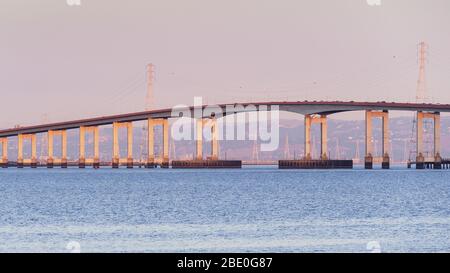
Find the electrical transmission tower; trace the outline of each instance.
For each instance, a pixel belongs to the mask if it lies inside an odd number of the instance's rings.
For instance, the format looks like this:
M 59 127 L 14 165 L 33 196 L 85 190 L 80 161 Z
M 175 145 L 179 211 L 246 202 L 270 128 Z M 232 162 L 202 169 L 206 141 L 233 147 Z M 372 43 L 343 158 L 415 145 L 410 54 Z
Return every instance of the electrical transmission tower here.
M 335 159 L 339 160 L 341 156 L 340 155 L 340 150 L 339 139 L 340 138 L 336 137 L 336 141 L 335 154 Z
M 284 153 L 284 157 L 286 160 L 290 159 L 289 141 L 288 135 L 287 134 L 285 138 Z
M 152 64 L 148 64 L 147 67 L 147 89 L 145 106 L 145 110 L 148 111 L 152 110 L 154 106 L 154 95 L 153 91 L 154 71 L 154 65 Z
M 259 152 L 257 139 L 256 141 L 255 139 L 253 145 L 252 158 L 255 163 L 258 163 L 259 161 Z
M 356 139 L 355 144 L 356 142 L 356 146 L 355 155 L 353 159 L 354 162 L 360 163 L 361 161 L 360 154 L 360 150 L 359 139 Z
M 418 58 L 419 68 L 419 74 L 417 83 L 416 100 L 417 103 L 424 103 L 428 100 L 427 95 L 426 89 L 427 90 L 426 86 L 425 71 L 426 57 L 428 46 L 425 42 L 421 42 L 418 46 L 419 46 Z
M 148 64 L 147 67 L 147 73 L 146 71 L 147 79 L 147 87 L 145 103 L 145 109 L 146 111 L 150 111 L 153 109 L 154 105 L 154 96 L 153 92 L 154 78 L 154 65 L 152 64 Z M 148 156 L 146 150 L 147 152 L 146 145 L 146 140 L 148 135 L 148 131 L 147 124 L 144 124 L 141 131 L 142 135 L 141 137 L 140 152 L 140 157 L 141 163 L 145 162 L 146 161 Z
M 417 82 L 416 97 L 416 103 L 425 103 L 429 100 L 427 92 L 426 77 L 426 71 L 427 55 L 429 47 L 427 43 L 422 41 L 418 45 L 418 57 L 419 73 Z M 423 128 L 425 132 L 423 141 L 424 143 L 424 155 L 428 157 L 431 153 L 431 145 L 433 141 L 429 132 L 433 131 L 433 126 L 430 120 L 423 120 Z M 417 119 L 416 115 L 414 115 L 411 135 L 409 159 L 407 160 L 411 161 L 415 159 L 417 155 L 416 135 L 417 125 Z

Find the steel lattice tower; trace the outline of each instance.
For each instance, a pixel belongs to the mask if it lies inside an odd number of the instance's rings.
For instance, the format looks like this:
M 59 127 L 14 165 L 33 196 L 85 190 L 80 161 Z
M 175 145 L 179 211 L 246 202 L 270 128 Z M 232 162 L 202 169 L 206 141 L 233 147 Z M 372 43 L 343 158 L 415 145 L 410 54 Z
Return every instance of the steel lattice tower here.
M 154 107 L 154 96 L 153 92 L 154 80 L 154 65 L 150 63 L 147 66 L 146 76 L 147 80 L 147 87 L 146 92 L 145 105 L 144 107 L 146 111 L 151 111 Z M 143 125 L 142 130 L 141 142 L 140 147 L 140 153 L 141 161 L 144 162 L 147 160 L 147 155 L 146 151 L 147 151 L 146 139 L 148 134 L 148 129 L 146 125 Z
M 289 143 L 289 139 L 287 134 L 285 138 L 284 153 L 284 157 L 286 160 L 290 159 L 290 154 Z
M 428 46 L 425 42 L 421 42 L 420 44 L 419 42 L 419 52 L 418 56 L 419 68 L 419 74 L 417 83 L 416 100 L 417 103 L 425 103 L 428 98 L 427 99 L 425 72 L 426 57 Z
M 417 82 L 416 97 L 416 103 L 427 103 L 428 99 L 426 80 L 426 70 L 427 56 L 429 45 L 423 41 L 418 44 L 418 57 L 419 73 Z M 409 161 L 413 160 L 417 156 L 416 145 L 416 141 L 415 136 L 417 123 L 416 116 L 414 116 L 411 138 L 411 143 Z M 426 134 L 424 138 L 424 154 L 426 155 L 430 153 L 430 147 L 431 140 L 427 136 L 430 134 Z M 424 120 L 423 129 L 424 127 L 425 132 L 430 132 L 432 129 L 432 125 L 428 120 Z

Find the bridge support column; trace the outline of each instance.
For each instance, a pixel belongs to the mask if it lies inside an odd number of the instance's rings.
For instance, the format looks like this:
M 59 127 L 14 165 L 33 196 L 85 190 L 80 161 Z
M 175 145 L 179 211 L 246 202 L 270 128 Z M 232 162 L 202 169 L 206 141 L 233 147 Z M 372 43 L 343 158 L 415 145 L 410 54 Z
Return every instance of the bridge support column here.
M 61 157 L 60 161 L 62 169 L 63 168 L 67 168 L 67 134 L 66 130 L 57 131 L 49 130 L 48 133 L 48 150 L 47 167 L 49 168 L 53 168 L 55 159 L 54 158 L 54 136 L 56 135 L 60 135 L 61 137 Z
M 131 122 L 130 122 L 126 124 L 127 130 L 127 168 L 133 168 L 133 127 Z
M 321 159 L 324 160 L 328 160 L 328 156 L 327 139 L 328 141 L 327 132 L 327 119 L 325 115 L 322 115 L 320 119 L 321 131 Z
M 79 129 L 79 168 L 85 168 L 85 127 L 83 126 L 82 125 Z
M 92 162 L 92 164 L 94 168 L 99 168 L 100 166 L 99 151 L 99 130 L 98 126 L 88 127 L 83 126 L 79 128 L 80 133 L 79 138 L 80 136 L 79 157 L 79 168 L 85 168 L 86 164 L 86 161 Z M 93 133 L 94 143 L 94 158 L 92 159 L 87 159 L 86 156 L 85 151 L 85 147 L 86 143 L 85 142 L 86 134 L 87 132 L 91 132 Z M 67 145 L 63 145 L 63 147 L 65 146 Z M 64 137 L 63 140 L 64 142 Z
M 2 148 L 2 151 L 0 159 L 0 167 L 3 168 L 7 168 L 8 166 L 8 145 L 7 138 L 0 138 L 0 144 Z
M 372 116 L 370 111 L 366 111 L 366 115 L 365 119 L 366 123 L 365 130 L 366 128 L 365 143 L 365 148 L 366 152 L 365 157 L 364 163 L 365 161 L 365 169 L 372 169 L 373 167 L 373 149 L 372 122 Z
M 47 134 L 48 142 L 48 151 L 47 164 L 47 168 L 53 168 L 53 163 L 54 165 L 53 158 L 53 141 L 54 131 L 49 130 Z
M 113 152 L 112 167 L 114 168 L 118 168 L 120 164 L 121 159 L 120 161 L 119 141 L 119 137 L 118 132 L 119 128 L 124 127 L 127 129 L 127 153 L 126 164 L 127 168 L 133 168 L 132 145 L 132 141 L 133 137 L 132 132 L 133 128 L 132 126 L 132 122 L 123 122 L 125 123 L 114 122 L 113 125 Z
M 37 135 L 33 134 L 31 136 L 32 149 L 31 164 L 31 168 L 36 168 L 37 166 L 37 145 L 36 136 Z
M 435 113 L 434 116 L 434 154 L 435 160 L 434 165 L 434 169 L 442 169 L 442 160 L 440 152 L 441 147 L 441 140 L 440 142 L 441 136 L 441 122 L 440 113 Z
M 203 131 L 205 124 L 210 127 L 211 133 L 211 154 L 206 159 L 213 160 L 219 160 L 219 150 L 218 135 L 217 118 L 209 118 L 207 119 L 197 119 L 196 132 L 196 160 L 203 160 Z
M 305 158 L 306 160 L 310 160 L 312 159 L 311 148 L 311 128 L 312 124 L 317 123 L 319 123 L 321 127 L 321 153 L 320 157 L 323 161 L 328 159 L 327 136 L 327 119 L 326 115 L 317 116 L 313 115 L 305 115 Z
M 417 124 L 416 129 L 417 127 L 416 138 L 416 143 L 417 147 L 416 148 L 417 152 L 416 161 L 416 169 L 424 169 L 425 167 L 424 161 L 425 161 L 423 153 L 423 125 L 424 113 L 419 111 L 418 113 L 417 111 L 417 119 L 416 117 Z
M 217 120 L 216 118 L 212 118 L 211 121 L 211 137 L 212 135 L 211 144 L 211 159 L 214 160 L 218 160 L 219 158 L 219 150 L 218 135 Z
M 163 136 L 163 151 L 161 161 L 161 167 L 168 168 L 169 166 L 169 119 L 155 119 L 149 118 L 148 121 L 148 157 L 146 165 L 147 168 L 152 168 L 156 167 L 154 148 L 154 126 L 162 126 L 163 133 L 162 138 Z
M 368 110 L 366 112 L 366 143 L 365 147 L 366 151 L 365 160 L 365 169 L 373 169 L 373 145 L 374 147 L 373 136 L 372 119 L 378 117 L 382 118 L 382 169 L 390 169 L 389 142 L 389 116 L 388 111 L 384 111 L 380 112 L 376 111 Z
M 164 119 L 163 122 L 163 156 L 162 167 L 167 168 L 169 167 L 169 124 L 168 119 Z
M 61 150 L 62 148 L 61 155 L 61 168 L 67 168 L 68 163 L 67 160 L 67 132 L 68 131 L 64 130 L 62 131 L 61 132 Z
M 147 125 L 148 131 L 148 156 L 146 164 L 146 168 L 154 168 L 155 166 L 154 144 L 154 129 L 155 123 L 153 119 L 149 117 L 148 122 L 148 127 Z
M 113 123 L 113 153 L 112 164 L 112 168 L 118 168 L 119 166 L 120 157 L 119 154 L 119 140 L 118 131 L 119 127 L 117 123 Z
M 99 127 L 95 126 L 97 127 L 92 127 L 93 132 L 94 136 L 94 152 L 93 167 L 96 169 L 100 168 L 100 159 L 99 140 Z
M 18 150 L 17 163 L 17 167 L 19 168 L 23 168 L 24 161 L 23 158 L 23 136 L 24 135 L 20 134 L 18 136 Z
M 37 167 L 36 146 L 36 135 L 34 134 L 29 134 L 27 135 L 23 134 L 19 134 L 18 137 L 18 150 L 17 163 L 18 168 L 23 168 L 24 164 L 27 160 L 24 159 L 23 152 L 23 143 L 24 139 L 30 139 L 31 141 L 31 158 L 29 161 L 31 168 L 35 168 Z
M 442 169 L 442 159 L 440 153 L 441 144 L 440 140 L 441 136 L 441 121 L 439 112 L 431 113 L 427 113 L 419 111 L 417 113 L 417 126 L 416 139 L 417 146 L 416 169 L 425 169 L 425 157 L 423 149 L 423 119 L 433 119 L 434 123 L 434 156 L 433 154 L 434 165 L 433 163 L 435 169 Z
M 382 163 L 382 169 L 390 169 L 390 155 L 389 157 L 390 151 L 390 146 L 389 133 L 390 135 L 389 126 L 389 119 L 388 112 L 384 111 L 382 115 L 382 148 L 383 146 L 382 152 L 383 156 Z
M 304 156 L 306 160 L 310 160 L 312 159 L 311 152 L 311 126 L 312 124 L 310 115 L 305 115 L 304 121 L 305 125 L 305 149 Z
M 203 119 L 197 119 L 196 124 L 196 159 L 199 160 L 203 160 Z

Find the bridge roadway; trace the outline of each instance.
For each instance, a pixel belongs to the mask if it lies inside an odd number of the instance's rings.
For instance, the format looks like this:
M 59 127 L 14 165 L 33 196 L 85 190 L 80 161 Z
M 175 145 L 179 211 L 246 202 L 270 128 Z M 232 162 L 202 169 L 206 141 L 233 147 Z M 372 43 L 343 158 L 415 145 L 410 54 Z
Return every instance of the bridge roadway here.
M 261 102 L 249 103 L 221 104 L 217 105 L 225 112 L 226 105 L 244 105 L 242 106 L 252 105 L 256 106 L 265 105 L 270 106 L 275 105 L 279 106 L 280 111 L 284 111 L 297 113 L 305 115 L 315 114 L 326 115 L 342 112 L 356 111 L 375 110 L 381 111 L 385 110 L 390 111 L 412 111 L 435 112 L 450 112 L 450 104 L 426 104 L 408 103 L 386 102 L 362 102 L 318 101 L 305 101 L 287 102 Z M 172 109 L 161 109 L 159 110 L 147 111 L 91 118 L 62 122 L 29 126 L 0 130 L 0 138 L 16 136 L 19 134 L 32 134 L 46 132 L 50 130 L 65 130 L 78 128 L 82 126 L 98 126 L 111 124 L 115 122 L 129 122 L 145 120 L 149 118 L 171 118 Z M 194 106 L 188 107 L 192 111 Z
M 390 155 L 389 146 L 389 111 L 412 111 L 417 112 L 417 149 L 416 168 L 423 168 L 425 160 L 423 153 L 423 119 L 434 119 L 434 160 L 436 168 L 440 168 L 442 159 L 440 155 L 440 112 L 450 112 L 450 104 L 428 104 L 389 102 L 319 101 L 289 101 L 271 102 L 261 102 L 192 106 L 176 109 L 178 112 L 182 111 L 197 119 L 197 130 L 202 130 L 204 125 L 204 119 L 214 120 L 210 124 L 213 136 L 211 143 L 211 156 L 207 159 L 218 161 L 218 143 L 216 123 L 216 119 L 228 114 L 261 110 L 261 106 L 267 106 L 269 110 L 276 106 L 278 110 L 301 114 L 305 116 L 305 145 L 304 160 L 314 160 L 311 156 L 311 125 L 318 122 L 321 127 L 320 160 L 328 161 L 327 134 L 327 116 L 336 113 L 354 111 L 366 111 L 366 145 L 365 164 L 366 168 L 371 169 L 374 161 L 373 155 L 372 118 L 382 118 L 383 123 L 382 130 L 382 168 L 389 168 Z M 84 167 L 85 163 L 89 163 L 95 166 L 99 164 L 98 135 L 98 126 L 113 124 L 113 168 L 125 162 L 129 167 L 133 167 L 132 144 L 132 122 L 148 120 L 148 129 L 158 125 L 163 125 L 163 148 L 162 165 L 168 166 L 169 131 L 168 118 L 179 118 L 173 115 L 173 109 L 161 109 L 155 110 L 99 117 L 40 125 L 26 126 L 0 130 L 0 144 L 2 148 L 2 154 L 0 154 L 0 164 L 7 165 L 7 139 L 18 135 L 18 160 L 19 166 L 30 163 L 32 167 L 36 165 L 36 133 L 48 133 L 49 140 L 48 151 L 48 166 L 52 167 L 54 162 L 63 165 L 67 165 L 66 130 L 80 128 L 80 167 Z M 118 131 L 119 127 L 126 127 L 128 133 L 127 144 L 128 155 L 126 159 L 119 158 L 118 137 Z M 94 134 L 94 159 L 85 159 L 85 132 Z M 63 137 L 62 159 L 54 160 L 53 153 L 53 139 L 54 135 Z M 148 141 L 148 165 L 153 166 L 155 161 L 153 148 L 154 144 L 153 130 L 149 130 Z M 32 158 L 25 160 L 23 156 L 23 143 L 24 139 L 31 139 L 32 147 Z M 197 155 L 195 161 L 196 166 L 203 164 L 202 139 L 197 139 L 196 149 Z M 290 166 L 304 165 L 297 162 L 283 162 Z M 204 165 L 227 164 L 227 162 L 212 163 L 208 162 Z M 217 106 L 215 115 L 210 110 Z M 200 112 L 202 117 L 196 116 Z M 232 107 L 233 111 L 227 112 Z M 197 111 L 201 109 L 209 111 Z M 183 167 L 186 162 L 182 162 Z

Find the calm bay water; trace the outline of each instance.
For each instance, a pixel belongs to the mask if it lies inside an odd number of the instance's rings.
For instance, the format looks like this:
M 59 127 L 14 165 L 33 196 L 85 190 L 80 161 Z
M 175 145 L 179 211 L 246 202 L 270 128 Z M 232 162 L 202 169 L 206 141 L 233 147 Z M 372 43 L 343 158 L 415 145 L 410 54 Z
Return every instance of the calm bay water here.
M 69 241 L 81 246 L 81 252 L 228 252 L 236 251 L 267 252 L 368 252 L 367 244 L 379 246 L 383 252 L 450 252 L 450 171 L 429 170 L 421 171 L 402 169 L 365 171 L 361 169 L 332 171 L 279 170 L 274 167 L 247 167 L 241 170 L 187 170 L 135 169 L 131 170 L 53 169 L 19 170 L 12 168 L 0 171 L 0 252 L 68 252 Z

